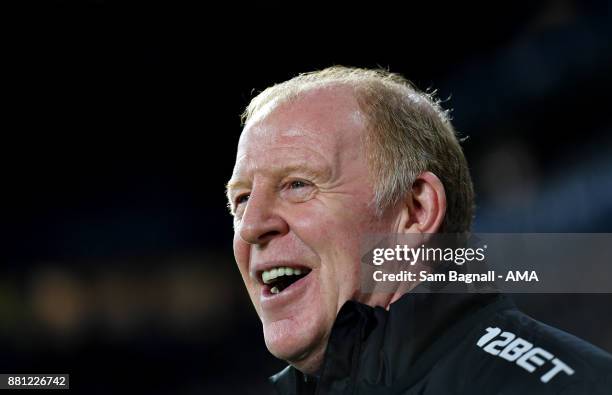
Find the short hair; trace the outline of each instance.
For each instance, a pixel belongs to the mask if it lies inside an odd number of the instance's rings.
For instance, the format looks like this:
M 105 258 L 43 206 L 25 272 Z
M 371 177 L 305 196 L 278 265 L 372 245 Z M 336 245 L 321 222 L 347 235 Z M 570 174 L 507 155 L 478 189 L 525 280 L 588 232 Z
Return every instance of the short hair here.
M 468 166 L 456 133 L 450 121 L 449 112 L 442 109 L 440 101 L 435 98 L 435 92 L 428 93 L 417 89 L 412 83 L 400 75 L 379 69 L 368 69 L 334 66 L 323 70 L 301 74 L 287 81 L 269 87 L 252 99 L 242 115 L 242 121 L 245 125 L 258 111 L 273 102 L 281 103 L 294 98 L 311 89 L 339 85 L 351 87 L 368 122 L 368 132 L 366 138 L 366 149 L 368 164 L 374 187 L 374 203 L 379 215 L 405 198 L 417 177 L 425 171 L 431 171 L 439 177 L 445 188 L 447 203 L 447 210 L 440 231 L 448 233 L 465 233 L 470 231 L 474 210 L 474 193 Z

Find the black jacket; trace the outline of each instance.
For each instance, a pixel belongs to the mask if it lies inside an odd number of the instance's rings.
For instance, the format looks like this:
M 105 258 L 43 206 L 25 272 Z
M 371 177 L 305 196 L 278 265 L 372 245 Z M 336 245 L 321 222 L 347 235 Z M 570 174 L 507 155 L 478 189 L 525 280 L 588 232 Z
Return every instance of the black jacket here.
M 520 394 L 612 394 L 612 355 L 578 338 L 539 322 L 519 311 L 509 298 L 499 294 L 477 295 L 424 294 L 410 293 L 391 305 L 390 310 L 374 308 L 355 302 L 347 302 L 341 309 L 334 324 L 326 352 L 324 364 L 318 377 L 306 376 L 290 366 L 270 379 L 280 394 Z

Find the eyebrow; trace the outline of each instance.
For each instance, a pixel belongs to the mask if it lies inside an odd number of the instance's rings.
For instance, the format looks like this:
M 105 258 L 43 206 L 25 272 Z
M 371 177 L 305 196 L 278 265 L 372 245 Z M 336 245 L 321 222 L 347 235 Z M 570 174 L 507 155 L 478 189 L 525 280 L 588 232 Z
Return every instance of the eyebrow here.
M 228 181 L 225 187 L 227 193 L 231 192 L 230 191 L 230 190 L 242 188 L 247 188 L 250 184 L 249 182 L 241 181 L 243 180 L 238 180 L 234 181 L 230 180 L 231 181 Z
M 328 166 L 315 167 L 310 164 L 303 163 L 305 164 L 298 164 L 286 166 L 276 169 L 271 170 L 270 173 L 276 174 L 281 176 L 285 176 L 289 174 L 298 172 L 298 173 L 315 178 L 321 178 L 328 179 L 331 175 L 331 170 Z M 243 188 L 249 188 L 251 184 L 249 181 L 239 180 L 241 179 L 235 180 L 230 179 L 226 185 L 226 194 L 229 199 L 232 190 Z

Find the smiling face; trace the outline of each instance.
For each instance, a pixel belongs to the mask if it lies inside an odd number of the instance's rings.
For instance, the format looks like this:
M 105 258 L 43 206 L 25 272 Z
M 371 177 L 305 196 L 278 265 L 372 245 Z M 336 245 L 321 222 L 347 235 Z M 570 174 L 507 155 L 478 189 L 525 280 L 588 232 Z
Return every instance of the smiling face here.
M 306 373 L 312 373 L 319 367 L 336 314 L 347 300 L 357 300 L 378 305 L 359 292 L 360 241 L 365 233 L 390 232 L 392 223 L 389 216 L 380 219 L 371 203 L 374 195 L 362 140 L 366 132 L 366 121 L 349 87 L 340 87 L 312 90 L 301 94 L 297 99 L 274 106 L 255 115 L 245 127 L 240 139 L 234 172 L 228 186 L 228 194 L 234 214 L 234 254 L 242 277 L 262 323 L 266 345 L 272 354 L 291 363 Z

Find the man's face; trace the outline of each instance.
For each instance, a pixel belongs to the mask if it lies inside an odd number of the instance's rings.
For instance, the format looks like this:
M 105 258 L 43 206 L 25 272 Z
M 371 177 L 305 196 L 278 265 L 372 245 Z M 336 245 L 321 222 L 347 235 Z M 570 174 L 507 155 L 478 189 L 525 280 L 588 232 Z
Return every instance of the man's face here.
M 229 186 L 229 195 L 235 214 L 234 255 L 252 301 L 263 324 L 265 341 L 269 351 L 279 358 L 298 364 L 317 354 L 321 357 L 337 313 L 346 300 L 363 298 L 359 293 L 360 240 L 365 233 L 389 231 L 389 224 L 377 218 L 373 205 L 373 188 L 369 177 L 366 158 L 362 143 L 366 130 L 366 122 L 353 95 L 345 87 L 310 91 L 297 99 L 260 112 L 246 126 L 240 139 L 235 167 Z

